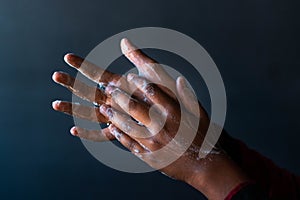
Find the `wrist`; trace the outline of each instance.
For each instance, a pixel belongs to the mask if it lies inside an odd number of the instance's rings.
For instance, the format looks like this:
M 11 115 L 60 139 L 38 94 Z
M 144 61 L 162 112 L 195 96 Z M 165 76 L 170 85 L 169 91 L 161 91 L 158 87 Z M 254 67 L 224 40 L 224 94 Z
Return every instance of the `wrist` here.
M 238 185 L 249 180 L 245 174 L 241 170 L 228 156 L 223 153 L 218 154 L 210 154 L 205 157 L 198 162 L 198 166 L 195 166 L 191 171 L 191 173 L 186 180 L 186 182 L 201 192 L 210 199 L 223 199 Z

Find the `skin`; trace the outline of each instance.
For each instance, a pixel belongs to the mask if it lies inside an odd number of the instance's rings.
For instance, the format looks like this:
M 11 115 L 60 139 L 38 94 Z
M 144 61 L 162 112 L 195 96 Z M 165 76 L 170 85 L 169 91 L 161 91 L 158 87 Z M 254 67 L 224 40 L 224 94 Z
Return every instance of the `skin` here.
M 175 80 L 167 74 L 159 64 L 144 54 L 125 38 L 121 42 L 121 49 L 123 53 L 137 68 L 142 76 L 131 74 L 125 77 L 105 71 L 91 63 L 85 62 L 78 56 L 71 54 L 65 55 L 65 61 L 85 76 L 96 83 L 102 83 L 106 85 L 105 91 L 87 85 L 81 82 L 74 84 L 75 79 L 66 73 L 56 71 L 53 75 L 53 80 L 57 83 L 62 85 L 81 98 L 100 105 L 100 107 L 92 107 L 74 104 L 67 102 L 57 101 L 53 102 L 53 109 L 77 117 L 96 122 L 110 122 L 109 127 L 100 131 L 84 129 L 80 127 L 74 127 L 70 130 L 73 135 L 86 139 L 100 142 L 115 139 L 148 164 L 174 178 L 185 182 L 196 188 L 210 199 L 224 199 L 231 190 L 239 184 L 249 180 L 246 176 L 232 160 L 220 150 L 218 154 L 208 153 L 205 158 L 199 159 L 198 155 L 210 121 L 208 116 L 193 93 L 188 87 L 184 78 L 180 76 Z M 191 145 L 187 146 L 180 139 L 175 143 L 171 142 L 180 131 L 185 134 L 197 131 Z M 171 150 L 159 154 L 155 152 L 168 144 Z M 177 160 L 167 165 L 160 165 L 166 162 L 167 158 L 179 156 Z M 183 109 L 179 109 L 182 104 Z

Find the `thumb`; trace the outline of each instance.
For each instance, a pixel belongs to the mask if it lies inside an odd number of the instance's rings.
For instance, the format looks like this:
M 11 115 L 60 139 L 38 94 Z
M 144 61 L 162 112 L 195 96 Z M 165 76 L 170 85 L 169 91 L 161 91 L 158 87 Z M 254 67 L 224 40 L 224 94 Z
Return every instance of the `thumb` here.
M 196 116 L 199 116 L 199 111 L 201 115 L 202 111 L 204 111 L 199 104 L 198 100 L 196 96 L 192 90 L 188 85 L 184 77 L 180 76 L 179 76 L 176 81 L 176 87 L 177 93 L 180 99 L 179 99 L 183 104 L 187 110 L 191 113 Z

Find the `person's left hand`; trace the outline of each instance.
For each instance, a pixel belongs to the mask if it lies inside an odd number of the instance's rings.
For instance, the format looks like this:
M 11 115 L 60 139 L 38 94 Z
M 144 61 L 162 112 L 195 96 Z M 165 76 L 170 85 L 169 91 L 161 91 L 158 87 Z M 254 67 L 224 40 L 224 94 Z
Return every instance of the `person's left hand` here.
M 207 114 L 203 108 L 199 105 L 196 97 L 189 87 L 188 87 L 184 78 L 179 76 L 176 81 L 155 61 L 147 56 L 142 52 L 130 43 L 126 38 L 121 41 L 121 48 L 123 53 L 137 68 L 140 74 L 141 74 L 151 82 L 157 83 L 163 80 L 164 87 L 159 87 L 164 91 L 174 98 L 175 97 L 173 92 L 175 92 L 186 109 L 188 111 L 196 116 L 200 114 L 201 118 L 203 119 L 201 123 L 209 123 Z M 92 81 L 106 85 L 112 85 L 118 87 L 126 92 L 129 92 L 128 83 L 125 77 L 121 76 L 121 75 L 102 70 L 101 68 L 73 54 L 67 54 L 64 59 L 72 67 L 78 70 L 82 74 Z M 83 99 L 98 105 L 106 104 L 111 105 L 119 110 L 121 110 L 118 105 L 113 102 L 110 97 L 105 94 L 100 88 L 90 86 L 74 78 L 68 74 L 63 72 L 55 72 L 52 77 L 55 82 L 69 89 L 74 94 Z M 107 123 L 107 119 L 101 114 L 97 108 L 88 106 L 78 105 L 77 103 L 73 103 L 62 101 L 54 101 L 52 105 L 55 110 L 84 119 L 96 122 Z M 70 132 L 75 136 L 94 141 L 105 141 L 115 139 L 108 129 L 98 130 L 87 130 L 80 127 L 73 127 Z M 141 101 L 148 101 L 148 98 L 143 95 L 138 89 L 134 94 L 135 97 Z

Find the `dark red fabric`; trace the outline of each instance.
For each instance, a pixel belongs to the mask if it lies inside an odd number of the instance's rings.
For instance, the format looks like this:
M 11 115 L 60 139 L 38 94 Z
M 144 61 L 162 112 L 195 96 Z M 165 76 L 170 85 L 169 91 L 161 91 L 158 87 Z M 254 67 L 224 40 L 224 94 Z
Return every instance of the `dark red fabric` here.
M 253 184 L 253 182 L 249 181 L 247 182 L 245 182 L 241 183 L 234 188 L 227 196 L 224 200 L 230 200 L 242 189 L 250 184 Z
M 220 143 L 222 147 L 228 154 L 242 169 L 248 176 L 258 184 L 263 191 L 267 193 L 270 199 L 287 199 L 291 200 L 296 199 L 300 199 L 300 178 L 284 169 L 280 168 L 274 164 L 271 160 L 263 156 L 257 152 L 249 148 L 242 142 L 229 136 L 228 134 L 224 133 L 220 140 Z

